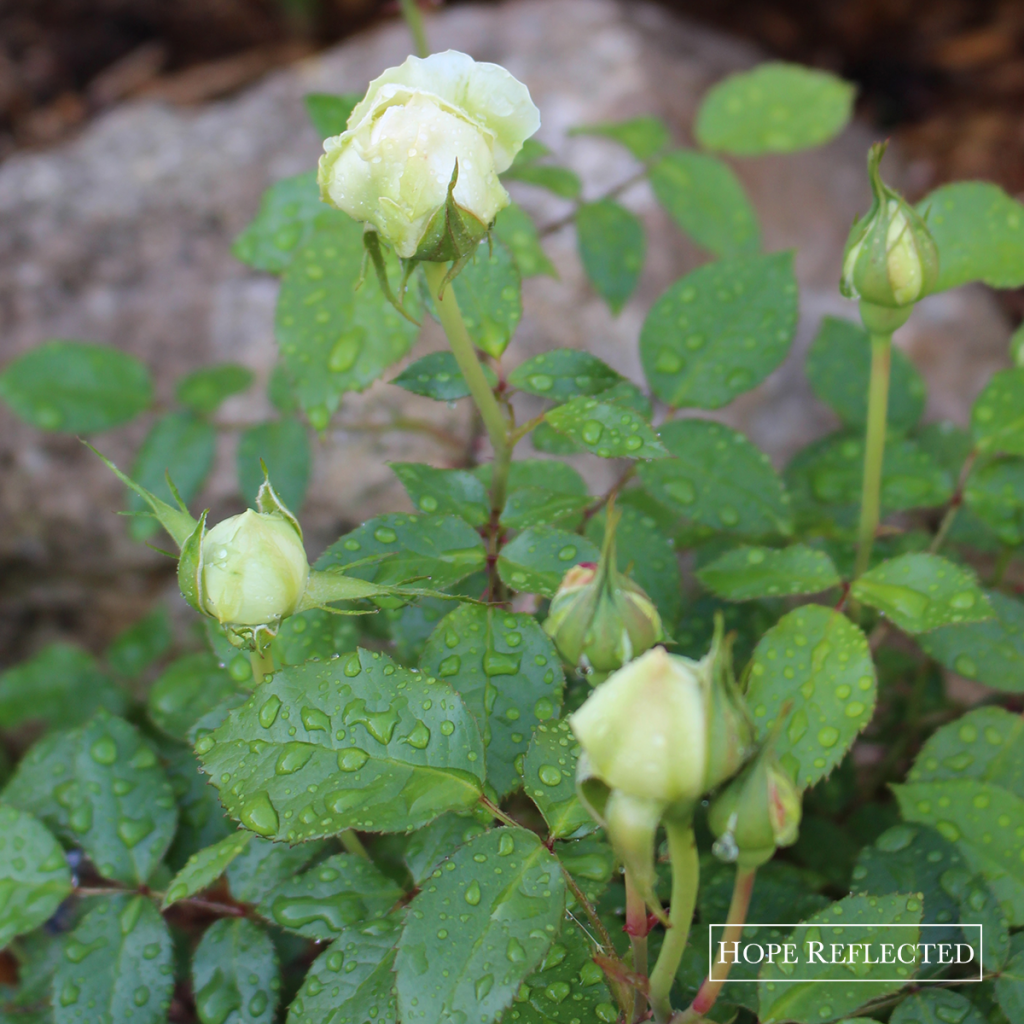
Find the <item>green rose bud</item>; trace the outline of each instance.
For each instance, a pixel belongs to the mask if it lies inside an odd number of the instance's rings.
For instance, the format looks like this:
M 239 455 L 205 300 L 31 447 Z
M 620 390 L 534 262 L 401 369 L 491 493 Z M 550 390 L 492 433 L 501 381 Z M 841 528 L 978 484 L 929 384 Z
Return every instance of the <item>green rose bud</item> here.
M 508 168 L 525 140 L 539 128 L 539 114 L 526 87 L 500 66 L 477 62 L 459 51 L 451 50 L 424 58 L 410 57 L 401 66 L 389 69 L 371 83 L 364 99 L 353 109 L 345 133 L 325 141 L 318 177 L 323 200 L 377 229 L 401 257 L 444 260 L 464 254 L 442 253 L 442 221 L 460 215 L 459 236 L 468 245 L 474 233 L 478 241 L 509 198 L 497 175 Z M 448 210 L 450 183 L 455 210 Z
M 202 583 L 201 598 L 204 609 L 223 624 L 235 626 L 258 626 L 276 623 L 296 610 L 304 594 L 309 576 L 309 569 L 301 535 L 293 520 L 278 512 L 247 511 L 216 524 L 202 539 L 200 569 Z
M 937 247 L 922 217 L 897 193 L 882 182 L 878 167 L 885 151 L 885 144 L 876 144 L 870 149 L 868 161 L 869 173 L 874 199 L 868 214 L 855 222 L 846 245 L 840 289 L 845 296 L 883 307 L 896 308 L 913 304 L 934 290 L 939 275 L 939 257 Z
M 776 758 L 771 739 L 758 755 L 737 778 L 733 780 L 711 804 L 708 820 L 713 833 L 718 837 L 713 850 L 720 859 L 737 862 L 743 869 L 756 867 L 770 860 L 777 847 L 792 845 L 797 840 L 802 809 L 800 792 Z
M 608 515 L 601 561 L 597 564 L 583 562 L 567 572 L 551 603 L 548 617 L 543 626 L 567 663 L 588 673 L 595 684 L 608 673 L 618 669 L 650 648 L 664 637 L 660 616 L 652 601 L 640 586 L 617 570 L 614 537 L 618 516 L 610 509 Z

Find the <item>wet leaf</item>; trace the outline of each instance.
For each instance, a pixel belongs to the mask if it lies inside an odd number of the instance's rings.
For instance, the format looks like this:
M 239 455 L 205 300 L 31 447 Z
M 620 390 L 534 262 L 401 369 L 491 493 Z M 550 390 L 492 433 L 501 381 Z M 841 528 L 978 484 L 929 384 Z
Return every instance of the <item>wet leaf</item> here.
M 447 682 L 459 693 L 479 725 L 486 750 L 487 780 L 502 797 L 521 783 L 516 763 L 525 753 L 536 725 L 558 715 L 564 682 L 560 660 L 551 641 L 532 616 L 464 603 L 440 621 L 429 639 L 419 663 L 422 670 Z
M 347 853 L 335 855 L 315 865 L 296 877 L 283 880 L 264 897 L 259 907 L 260 914 L 272 923 L 306 937 L 320 941 L 336 939 L 346 929 L 386 915 L 402 896 L 404 892 L 369 860 Z
M 787 720 L 776 742 L 775 750 L 802 789 L 829 775 L 871 719 L 874 710 L 877 686 L 874 667 L 864 633 L 841 613 L 819 605 L 806 605 L 785 615 L 763 635 L 754 651 L 746 696 L 760 739 L 768 736 L 783 705 L 793 702 Z
M 427 823 L 445 811 L 474 806 L 480 795 L 484 770 L 483 746 L 477 727 L 458 695 L 446 684 L 403 669 L 382 655 L 361 650 L 343 659 L 281 670 L 260 685 L 246 704 L 231 712 L 224 724 L 197 744 L 197 750 L 229 813 L 257 834 L 293 843 L 335 834 L 347 828 L 379 832 L 406 831 Z
M 278 956 L 271 938 L 257 923 L 243 919 L 220 919 L 208 928 L 192 956 L 192 986 L 200 1024 L 269 1024 L 274 1020 L 280 986 Z
M 797 289 L 791 253 L 731 257 L 703 266 L 675 282 L 650 308 L 640 336 L 640 355 L 646 377 L 655 395 L 674 408 L 717 409 L 763 381 L 785 358 L 795 334 L 797 315 Z
M 624 405 L 613 404 L 594 397 L 579 397 L 546 412 L 545 420 L 551 427 L 588 451 L 603 458 L 628 458 L 642 460 L 653 460 L 666 458 L 666 451 L 649 423 L 643 418 Z
M 183 405 L 200 415 L 213 414 L 227 397 L 247 390 L 254 382 L 254 375 L 251 370 L 244 366 L 232 363 L 224 363 L 201 368 L 185 376 L 177 382 L 175 392 L 177 400 Z
M 304 502 L 312 464 L 312 453 L 306 427 L 296 419 L 287 417 L 257 425 L 246 430 L 239 437 L 236 459 L 239 487 L 249 507 L 255 507 L 257 494 L 264 481 L 264 472 L 261 463 L 265 464 L 274 489 L 286 506 L 294 513 L 298 513 Z
M 841 581 L 834 565 L 826 553 L 798 544 L 781 549 L 742 546 L 729 551 L 698 571 L 697 576 L 710 591 L 728 600 L 748 600 L 756 598 L 818 593 L 839 585 Z
M 581 562 L 598 562 L 600 555 L 599 549 L 585 537 L 554 527 L 536 527 L 525 530 L 501 550 L 497 564 L 500 577 L 507 586 L 518 592 L 536 593 L 549 597 L 553 596 L 567 571 Z
M 237 685 L 229 673 L 224 670 L 213 655 L 201 653 L 187 655 L 174 661 L 156 681 L 148 695 L 147 710 L 150 720 L 163 732 L 175 739 L 186 741 L 189 732 L 199 719 L 237 689 Z
M 790 63 L 768 62 L 759 65 L 752 70 L 733 74 L 717 84 L 705 95 L 697 114 L 695 133 L 699 142 L 707 148 L 744 156 L 797 151 L 822 145 L 841 133 L 852 115 L 855 87 L 832 74 Z
M 984 453 L 1000 453 L 1020 456 L 1024 454 L 1024 367 L 996 372 L 974 402 L 971 417 L 971 432 L 978 450 Z
M 539 397 L 561 402 L 579 396 L 592 396 L 605 392 L 623 379 L 621 375 L 601 360 L 585 351 L 573 349 L 553 349 L 533 357 L 520 364 L 509 374 L 508 382 L 511 386 Z
M 963 1024 L 986 1024 L 985 1018 L 971 1004 L 964 996 L 956 992 L 939 989 L 927 989 L 915 993 L 898 1005 L 890 1019 L 890 1024 Z
M 493 232 L 507 247 L 511 253 L 522 278 L 541 275 L 558 278 L 557 270 L 542 247 L 536 226 L 528 213 L 519 205 L 512 203 L 499 213 L 493 225 Z
M 452 286 L 468 332 L 475 345 L 490 356 L 499 358 L 511 340 L 522 316 L 521 285 L 520 273 L 510 252 L 499 239 L 483 239 L 474 255 L 455 279 Z
M 0 396 L 20 418 L 39 429 L 76 434 L 92 434 L 126 423 L 148 408 L 152 400 L 152 382 L 148 368 L 137 359 L 111 346 L 68 340 L 50 340 L 9 361 L 0 377 Z
M 468 396 L 470 391 L 451 351 L 442 351 L 429 354 L 414 362 L 390 381 L 408 391 L 439 401 L 451 402 Z M 484 375 L 491 387 L 497 386 L 497 376 L 487 364 L 482 366 Z
M 1018 692 L 1024 690 L 1024 604 L 997 591 L 984 591 L 993 611 L 993 617 L 983 622 L 959 624 L 942 627 L 918 638 L 919 643 L 924 651 L 953 672 L 1003 691 Z
M 175 876 L 167 890 L 161 909 L 165 909 L 180 900 L 193 895 L 212 885 L 224 872 L 227 868 L 245 849 L 254 836 L 251 832 L 239 831 L 202 850 L 191 856 L 186 864 Z
M 484 485 L 471 471 L 460 469 L 439 469 L 421 463 L 390 462 L 390 467 L 404 487 L 415 507 L 427 514 L 453 514 L 461 517 L 474 527 L 483 526 L 490 519 L 490 500 Z
M 135 1024 L 162 1024 L 166 1021 L 173 987 L 172 942 L 168 929 L 152 901 L 145 896 L 118 895 L 90 900 L 90 910 L 68 938 L 53 980 L 53 1018 L 56 1024 L 119 1024 L 124 1020 Z
M 474 817 L 451 812 L 443 815 L 411 836 L 405 850 L 404 860 L 415 883 L 419 886 L 447 858 L 458 848 L 486 830 Z
M 557 936 L 564 911 L 565 887 L 557 862 L 534 834 L 523 829 L 499 828 L 472 839 L 431 875 L 411 904 L 399 945 L 396 967 L 399 1014 L 405 1024 L 455 1018 L 494 1019 L 511 1003 L 521 983 L 535 971 Z
M 0 804 L 0 948 L 5 948 L 14 937 L 31 931 L 46 921 L 71 891 L 72 880 L 63 849 L 50 832 L 33 815 Z
M 158 608 L 134 623 L 115 637 L 105 652 L 105 661 L 118 676 L 129 679 L 135 678 L 166 652 L 172 641 L 170 625 L 167 614 L 162 608 Z
M 327 843 L 316 841 L 290 846 L 254 836 L 239 855 L 228 866 L 226 876 L 231 894 L 237 901 L 257 904 L 279 884 L 293 877 L 314 860 L 322 856 L 327 849 Z
M 978 586 L 973 572 L 936 555 L 924 553 L 912 553 L 893 558 L 875 567 L 855 581 L 851 589 L 851 597 L 879 610 L 899 628 L 911 634 L 924 633 L 941 626 L 982 621 L 993 617 L 993 611 L 984 593 Z
M 566 720 L 538 723 L 527 753 L 523 767 L 523 779 L 525 791 L 541 812 L 548 826 L 550 836 L 559 839 L 577 838 L 594 832 L 598 826 L 577 798 L 575 785 L 577 760 L 580 753 L 580 748 Z
M 671 143 L 671 136 L 668 128 L 660 118 L 652 116 L 641 116 L 621 121 L 611 121 L 584 125 L 572 128 L 569 132 L 569 136 L 584 135 L 603 137 L 623 145 L 639 161 L 648 161 Z
M 4 802 L 34 814 L 61 837 L 82 848 L 103 877 L 130 885 L 144 883 L 158 866 L 176 831 L 177 812 L 172 788 L 153 751 L 131 724 L 100 710 L 87 725 L 71 730 L 50 733 L 30 749 L 5 789 Z
M 760 247 L 760 228 L 757 216 L 741 183 L 728 165 L 714 157 L 694 150 L 680 149 L 669 154 L 653 165 L 649 173 L 651 185 L 658 200 L 680 227 L 694 242 L 717 256 L 734 256 L 758 251 Z
M 661 439 L 674 458 L 638 466 L 639 477 L 646 491 L 677 514 L 721 532 L 757 537 L 792 533 L 792 524 L 788 496 L 767 457 L 740 433 L 721 424 L 699 419 L 686 419 L 665 424 L 661 429 Z
M 605 301 L 613 314 L 618 314 L 635 289 L 643 267 L 646 249 L 646 238 L 643 225 L 637 216 L 615 201 L 606 199 L 579 205 L 576 212 L 576 225 L 578 249 L 583 268 L 592 286 Z

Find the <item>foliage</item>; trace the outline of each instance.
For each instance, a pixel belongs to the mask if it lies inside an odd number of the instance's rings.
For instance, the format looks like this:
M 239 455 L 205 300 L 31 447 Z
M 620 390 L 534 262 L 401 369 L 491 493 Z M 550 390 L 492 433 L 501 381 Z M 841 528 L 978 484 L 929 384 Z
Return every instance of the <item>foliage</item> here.
M 53 339 L 13 360 L 0 374 L 0 398 L 35 428 L 89 436 L 147 417 L 128 483 L 129 532 L 140 541 L 165 525 L 181 548 L 182 584 L 192 607 L 204 608 L 203 531 L 187 510 L 204 491 L 221 434 L 236 434 L 237 495 L 266 516 L 293 519 L 317 470 L 313 434 L 324 437 L 346 394 L 389 383 L 441 403 L 473 398 L 495 450 L 493 462 L 391 464 L 415 511 L 383 513 L 341 535 L 316 561 L 297 613 L 244 636 L 207 619 L 204 644 L 174 636 L 162 611 L 141 618 L 100 656 L 57 642 L 0 674 L 0 723 L 20 754 L 0 797 L 0 930 L 19 980 L 3 988 L 0 1020 L 156 1024 L 192 1005 L 201 1024 L 488 1021 L 523 1024 L 632 1021 L 695 1001 L 713 1020 L 810 1021 L 1019 1021 L 1024 1010 L 1024 814 L 1024 608 L 1018 587 L 1024 524 L 1024 368 L 998 371 L 975 401 L 970 430 L 920 422 L 927 396 L 922 374 L 893 350 L 887 416 L 877 417 L 879 317 L 822 320 L 805 363 L 810 388 L 842 421 L 778 471 L 752 440 L 711 415 L 757 387 L 789 356 L 801 311 L 791 252 L 765 252 L 757 213 L 742 185 L 741 158 L 825 145 L 848 123 L 854 89 L 830 74 L 775 62 L 724 79 L 703 97 L 692 131 L 699 148 L 675 146 L 669 126 L 654 116 L 573 129 L 630 154 L 669 219 L 710 258 L 656 298 L 637 333 L 645 388 L 585 350 L 557 349 L 519 360 L 514 341 L 533 276 L 560 276 L 525 205 L 507 205 L 485 239 L 457 224 L 456 173 L 430 245 L 455 264 L 438 290 L 435 263 L 398 259 L 387 239 L 320 201 L 313 171 L 274 183 L 233 247 L 255 271 L 281 276 L 275 328 L 281 359 L 267 387 L 271 417 L 237 427 L 222 410 L 255 381 L 243 365 L 201 366 L 175 383 L 173 405 L 156 407 L 148 368 L 112 345 Z M 620 807 L 575 737 L 571 716 L 602 681 L 583 657 L 566 664 L 546 626 L 549 600 L 610 557 L 639 600 L 708 701 L 707 744 L 730 778 L 760 749 L 804 800 L 802 836 L 753 877 L 734 872 L 751 940 L 785 941 L 799 924 L 829 943 L 852 927 L 882 942 L 892 926 L 972 947 L 983 985 L 955 964 L 895 968 L 819 964 L 797 979 L 783 963 L 738 964 L 724 987 L 706 978 L 708 941 L 732 910 L 734 822 L 714 842 L 698 809 L 695 849 L 685 846 L 693 807 L 658 808 L 653 821 L 623 831 Z M 647 228 L 618 190 L 583 200 L 584 182 L 539 142 L 528 140 L 503 177 L 524 200 L 539 187 L 572 207 L 579 264 L 612 316 L 630 308 L 644 269 Z M 1008 289 L 1024 283 L 1024 207 L 991 184 L 945 184 L 919 204 L 940 253 L 939 290 L 977 281 Z M 648 903 L 673 924 L 649 937 L 668 973 L 646 961 L 648 920 L 614 867 L 650 859 Z M 306 107 L 321 138 L 340 135 L 359 97 L 311 94 Z M 586 629 L 633 635 L 612 600 L 586 612 L 578 647 L 601 641 Z M 439 318 L 453 347 L 406 362 L 422 320 Z M 616 461 L 612 488 L 592 495 L 577 469 L 593 457 Z M 987 687 L 976 707 L 952 695 L 940 668 Z M 865 521 L 872 458 L 879 512 Z M 750 743 L 727 751 L 728 718 Z M 545 458 L 512 457 L 527 437 Z M 643 816 L 645 793 L 630 793 L 629 812 Z

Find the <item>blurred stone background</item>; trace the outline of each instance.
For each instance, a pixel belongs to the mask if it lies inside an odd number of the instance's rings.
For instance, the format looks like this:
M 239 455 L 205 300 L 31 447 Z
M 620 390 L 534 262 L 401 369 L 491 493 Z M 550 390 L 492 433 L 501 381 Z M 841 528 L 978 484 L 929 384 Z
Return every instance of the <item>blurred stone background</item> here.
M 0 21 L 0 364 L 53 336 L 113 343 L 143 358 L 156 373 L 159 400 L 169 401 L 176 377 L 209 361 L 240 361 L 258 373 L 257 386 L 223 406 L 224 431 L 215 469 L 198 506 L 212 507 L 214 520 L 239 510 L 231 428 L 268 418 L 263 386 L 276 358 L 272 326 L 277 280 L 242 266 L 230 254 L 231 241 L 253 215 L 266 185 L 314 165 L 320 146 L 301 105 L 308 91 L 355 91 L 410 49 L 405 27 L 370 0 L 301 2 L 112 0 L 8 2 Z M 869 143 L 895 125 L 898 141 L 887 161 L 887 176 L 915 197 L 945 178 L 984 174 L 1016 192 L 1024 182 L 1020 110 L 1024 89 L 1017 4 L 968 3 L 973 16 L 956 21 L 957 3 L 804 4 L 821 17 L 801 16 L 798 3 L 739 4 L 618 2 L 614 0 L 508 0 L 446 7 L 427 20 L 433 49 L 453 47 L 504 65 L 528 84 L 543 115 L 541 139 L 582 176 L 589 197 L 627 179 L 636 168 L 622 151 L 601 140 L 565 137 L 574 124 L 653 113 L 663 117 L 683 144 L 702 93 L 719 78 L 775 53 L 854 74 L 864 87 L 860 120 L 833 144 L 808 154 L 734 162 L 762 218 L 767 249 L 796 248 L 803 316 L 791 358 L 768 381 L 722 414 L 782 463 L 795 449 L 835 425 L 802 381 L 802 356 L 823 314 L 854 315 L 836 289 L 842 247 L 851 219 L 869 203 L 863 159 Z M 129 540 L 115 511 L 124 505 L 120 486 L 75 439 L 29 429 L 0 406 L 0 668 L 57 636 L 72 635 L 96 649 L 173 588 L 172 562 Z M 397 410 L 465 438 L 470 430 L 466 402 L 453 410 L 380 383 L 361 396 L 349 396 L 326 438 L 317 444 L 313 483 L 302 515 L 312 554 L 363 517 L 407 504 L 385 463 L 399 458 L 454 466 L 466 453 L 428 433 L 400 434 L 380 430 Z M 638 292 L 615 321 L 583 282 L 570 227 L 544 239 L 563 280 L 532 279 L 523 290 L 526 316 L 506 357 L 507 365 L 554 346 L 586 347 L 639 381 L 636 341 L 647 308 L 668 283 L 705 260 L 657 208 L 645 184 L 622 196 L 648 228 L 648 260 Z M 929 299 L 897 339 L 925 374 L 931 390 L 927 416 L 966 423 L 970 402 L 990 373 L 1001 366 L 1020 298 L 966 288 Z M 126 469 L 149 424 L 147 418 L 93 440 Z M 559 220 L 569 205 L 527 186 L 515 185 L 513 195 L 545 225 Z M 591 459 L 582 464 L 595 488 L 606 483 L 615 468 Z M 890 12 L 872 27 L 854 16 L 866 6 Z M 429 325 L 412 358 L 443 343 Z M 323 45 L 361 24 L 360 32 L 341 44 Z

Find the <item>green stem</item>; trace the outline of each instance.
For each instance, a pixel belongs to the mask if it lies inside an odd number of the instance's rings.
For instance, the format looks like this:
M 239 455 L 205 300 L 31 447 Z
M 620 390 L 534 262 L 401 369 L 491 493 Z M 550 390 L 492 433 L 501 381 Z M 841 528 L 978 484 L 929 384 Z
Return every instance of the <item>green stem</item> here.
M 341 832 L 338 837 L 347 852 L 356 856 L 369 860 L 369 854 L 355 832 L 351 829 L 346 829 Z
M 732 897 L 722 941 L 729 944 L 739 941 L 742 935 L 756 876 L 756 868 L 737 868 Z M 703 983 L 690 1007 L 681 1014 L 677 1014 L 672 1020 L 672 1024 L 696 1024 L 710 1011 L 728 977 L 731 961 L 720 962 L 716 961 L 711 965 L 710 974 Z
M 858 547 L 854 578 L 863 574 L 869 566 L 871 553 L 880 518 L 880 495 L 885 442 L 891 358 L 892 333 L 871 333 L 871 364 L 860 519 L 858 535 Z
M 422 13 L 416 0 L 399 0 L 402 15 L 412 36 L 417 55 L 422 58 L 427 56 L 431 53 L 427 38 Z
M 647 975 L 648 967 L 647 942 L 647 905 L 632 880 L 627 869 L 625 876 L 626 902 L 626 930 L 630 937 L 633 956 L 632 968 L 634 973 L 642 977 Z M 630 1020 L 635 1024 L 643 1018 L 646 1008 L 645 993 L 635 988 L 633 1012 Z
M 670 910 L 671 927 L 667 930 L 659 956 L 650 978 L 649 998 L 658 1024 L 665 1024 L 671 1016 L 670 991 L 688 939 L 696 902 L 699 883 L 699 859 L 691 820 L 681 822 L 665 821 L 672 871 L 672 888 Z
M 447 336 L 451 350 L 461 371 L 486 428 L 494 453 L 491 493 L 491 502 L 494 524 L 504 507 L 512 450 L 509 440 L 510 426 L 486 378 L 465 324 L 451 283 L 445 284 L 447 264 L 424 262 L 423 267 L 427 282 L 434 300 L 439 318 Z
M 272 674 L 274 670 L 274 666 L 272 654 L 269 647 L 264 649 L 250 652 L 250 658 L 254 682 L 254 686 L 259 685 L 263 680 L 266 675 Z

